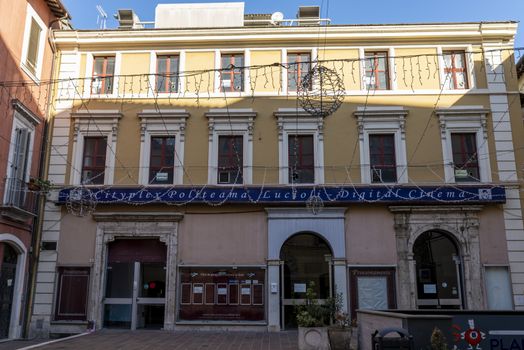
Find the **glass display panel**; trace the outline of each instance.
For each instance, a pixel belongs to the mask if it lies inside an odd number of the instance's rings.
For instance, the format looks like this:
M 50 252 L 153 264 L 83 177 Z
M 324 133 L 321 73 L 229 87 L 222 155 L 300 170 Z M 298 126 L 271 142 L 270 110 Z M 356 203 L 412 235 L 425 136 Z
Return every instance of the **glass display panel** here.
M 179 320 L 224 320 L 247 321 L 261 321 L 265 319 L 264 292 L 265 270 L 258 268 L 199 268 L 180 268 L 181 288 L 181 294 Z

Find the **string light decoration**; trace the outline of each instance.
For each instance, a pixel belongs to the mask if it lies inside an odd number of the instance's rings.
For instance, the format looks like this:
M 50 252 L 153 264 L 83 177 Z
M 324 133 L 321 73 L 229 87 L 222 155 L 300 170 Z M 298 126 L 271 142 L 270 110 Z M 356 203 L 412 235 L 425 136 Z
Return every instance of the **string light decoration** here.
M 206 99 L 223 99 L 228 109 L 227 95 L 217 90 L 212 83 L 212 76 L 218 73 L 217 68 L 197 71 L 185 71 L 168 74 L 170 78 L 180 80 L 179 88 L 160 96 L 152 82 L 166 74 L 148 74 L 114 75 L 115 85 L 115 94 L 111 96 L 90 95 L 89 90 L 84 94 L 80 88 L 92 78 L 57 79 L 41 81 L 40 85 L 25 81 L 0 81 L 0 106 L 8 107 L 13 99 L 18 99 L 25 105 L 38 105 L 41 110 L 51 109 L 51 115 L 57 112 L 53 104 L 48 105 L 50 90 L 56 89 L 56 101 L 71 104 L 87 111 L 92 107 L 91 102 L 100 99 L 120 105 L 120 111 L 124 110 L 124 104 L 135 98 L 135 90 L 147 91 L 142 95 L 153 98 L 155 109 L 158 113 L 166 133 L 170 133 L 162 115 L 162 108 L 170 107 L 177 108 L 181 100 L 195 99 L 197 107 Z M 298 85 L 297 104 L 301 106 L 310 114 L 323 119 L 338 110 L 346 94 L 343 81 L 352 81 L 355 85 L 362 77 L 359 68 L 365 58 L 339 58 L 335 59 L 310 62 L 314 66 Z M 411 70 L 396 82 L 401 87 L 415 89 L 415 82 L 425 79 L 439 79 L 439 54 L 418 54 L 391 57 L 395 62 L 390 69 L 394 72 L 392 79 L 397 79 L 396 70 Z M 321 211 L 325 203 L 335 203 L 340 200 L 345 188 L 351 187 L 359 194 L 361 182 L 354 182 L 349 175 L 349 169 L 358 169 L 366 164 L 354 163 L 352 156 L 350 163 L 336 167 L 325 165 L 323 167 L 347 173 L 342 184 L 338 180 L 329 185 L 322 184 L 317 185 L 322 197 L 314 189 L 308 198 L 300 199 L 315 214 Z M 279 96 L 282 88 L 278 81 L 279 77 L 286 74 L 289 65 L 271 64 L 241 67 L 250 77 L 247 97 L 251 94 L 251 104 L 255 103 L 257 87 L 273 88 L 275 96 Z M 84 216 L 95 210 L 97 202 L 93 189 L 81 187 L 74 189 L 66 202 L 67 208 L 73 215 Z M 136 169 L 123 162 L 116 154 L 109 144 L 108 149 L 117 162 L 115 168 L 122 172 L 122 181 L 136 183 L 136 192 L 148 189 L 146 184 L 140 185 L 134 174 Z M 183 206 L 196 201 L 196 196 L 190 199 L 174 203 L 162 198 L 152 198 L 148 201 L 137 203 L 129 200 L 116 198 L 112 201 L 103 203 L 138 205 L 161 203 L 168 205 Z M 198 186 L 192 178 L 192 173 L 203 171 L 198 167 L 185 165 L 181 162 L 176 165 L 182 167 L 186 184 L 195 189 L 196 193 L 204 193 L 210 185 Z M 421 134 L 419 143 L 423 140 L 435 110 L 439 106 L 442 96 L 446 93 L 441 86 L 433 106 L 428 106 L 427 125 Z M 64 149 L 65 144 L 51 144 L 53 153 L 75 171 L 80 172 L 70 161 Z M 250 187 L 244 184 L 244 189 L 248 201 L 253 204 L 261 203 L 263 191 L 250 193 Z M 395 185 L 381 183 L 388 190 L 376 199 L 361 198 L 361 202 L 374 203 L 381 200 L 395 189 Z M 473 52 L 482 55 L 483 62 L 485 53 L 511 51 L 519 58 L 524 48 L 512 48 Z M 267 186 L 265 173 L 281 169 L 259 163 L 256 168 L 264 171 L 264 177 L 261 183 L 263 189 Z M 412 167 L 426 167 L 433 173 L 429 163 L 418 165 L 413 164 L 414 156 L 419 147 L 418 143 L 403 172 Z M 96 120 L 90 117 L 88 127 L 92 133 L 103 135 Z M 221 201 L 202 200 L 206 204 L 214 207 L 229 203 L 227 194 Z M 122 182 L 116 179 L 112 185 L 97 186 L 96 191 L 108 190 Z M 297 185 L 291 181 L 292 199 L 297 200 Z M 504 114 L 508 114 L 511 106 L 520 101 L 517 94 L 513 98 Z M 374 90 L 367 89 L 365 108 L 370 95 L 376 95 Z M 13 141 L 0 135 L 0 141 L 12 145 Z M 443 186 L 451 186 L 440 179 L 435 182 Z M 327 189 L 338 188 L 338 193 L 334 194 Z M 176 189 L 178 185 L 172 184 L 167 190 Z M 414 180 L 410 178 L 409 183 L 419 187 Z M 280 70 L 279 74 L 273 74 L 273 69 Z M 231 185 L 229 193 L 233 192 L 235 185 Z M 355 140 L 354 154 L 359 140 Z M 501 119 L 492 128 L 497 129 Z M 501 151 L 492 152 L 498 155 Z M 483 63 L 481 68 L 486 69 Z M 41 132 L 38 128 L 36 134 Z
M 336 112 L 343 102 L 345 95 L 345 88 L 342 80 L 336 71 L 317 63 L 312 68 L 305 76 L 298 89 L 298 100 L 301 107 L 312 116 L 317 117 L 324 118 Z
M 313 191 L 313 192 L 310 196 L 306 202 L 306 208 L 310 210 L 314 215 L 316 215 L 321 212 L 324 206 L 324 202 L 323 202 L 322 198 Z
M 94 194 L 89 188 L 83 187 L 78 187 L 71 190 L 68 197 L 66 201 L 66 207 L 69 213 L 75 216 L 79 217 L 83 217 L 88 215 L 95 211 L 97 202 Z

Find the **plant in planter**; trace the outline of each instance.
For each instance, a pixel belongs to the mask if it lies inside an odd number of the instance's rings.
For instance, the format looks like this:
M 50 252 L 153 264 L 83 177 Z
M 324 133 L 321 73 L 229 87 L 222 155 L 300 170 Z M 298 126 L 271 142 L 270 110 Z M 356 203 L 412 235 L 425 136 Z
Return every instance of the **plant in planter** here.
M 318 302 L 316 294 L 314 291 L 314 283 L 310 283 L 306 290 L 306 297 L 303 305 L 296 305 L 297 322 L 299 327 L 299 338 L 298 340 L 299 350 L 329 350 L 329 342 L 327 328 L 330 322 L 330 309 L 328 305 L 322 305 Z
M 48 193 L 51 187 L 52 187 L 52 183 L 48 180 L 46 180 L 38 178 L 30 178 L 29 182 L 27 185 L 29 190 L 34 191 L 39 191 L 43 193 L 44 194 Z
M 328 333 L 331 350 L 347 350 L 351 349 L 352 328 L 353 324 L 349 313 L 345 312 L 342 307 L 343 306 L 342 293 L 337 293 L 334 298 L 329 299 L 330 308 L 333 324 L 328 328 Z

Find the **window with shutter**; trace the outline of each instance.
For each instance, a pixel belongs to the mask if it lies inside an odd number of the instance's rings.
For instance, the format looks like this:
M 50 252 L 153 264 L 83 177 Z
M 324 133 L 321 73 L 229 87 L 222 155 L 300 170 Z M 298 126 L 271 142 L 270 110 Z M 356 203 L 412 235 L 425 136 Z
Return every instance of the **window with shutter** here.
M 22 128 L 16 128 L 14 136 L 15 138 L 13 144 L 14 148 L 12 153 L 10 177 L 7 180 L 7 203 L 17 207 L 22 207 L 25 199 L 24 190 L 26 180 L 27 172 L 28 158 L 30 137 L 30 133 L 28 129 Z
M 31 23 L 29 39 L 28 44 L 26 61 L 26 65 L 30 70 L 33 74 L 36 74 L 39 49 L 40 36 L 42 32 L 42 30 L 34 18 L 32 18 Z
M 40 78 L 42 73 L 44 54 L 44 49 L 47 26 L 30 4 L 27 4 L 27 10 L 25 18 L 24 30 L 22 44 L 21 42 L 22 49 L 20 61 L 20 68 L 26 73 L 28 77 L 37 82 Z

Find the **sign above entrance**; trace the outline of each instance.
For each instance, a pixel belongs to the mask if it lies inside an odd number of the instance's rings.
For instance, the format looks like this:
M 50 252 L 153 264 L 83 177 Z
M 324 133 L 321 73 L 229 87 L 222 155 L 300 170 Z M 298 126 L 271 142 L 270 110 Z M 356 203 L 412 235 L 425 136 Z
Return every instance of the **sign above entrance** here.
M 447 204 L 460 203 L 504 203 L 506 199 L 504 186 L 447 186 L 373 186 L 364 187 L 346 186 L 342 187 L 314 186 L 293 187 L 289 186 L 275 187 L 258 187 L 254 186 L 234 187 L 207 186 L 193 187 L 179 186 L 167 187 L 151 187 L 139 188 L 113 187 L 105 188 L 89 187 L 98 203 L 121 203 L 138 204 L 161 203 L 242 203 L 305 203 L 312 196 L 318 196 L 326 203 L 384 203 L 427 204 L 443 203 Z M 62 204 L 66 203 L 73 188 L 60 189 L 58 202 Z

